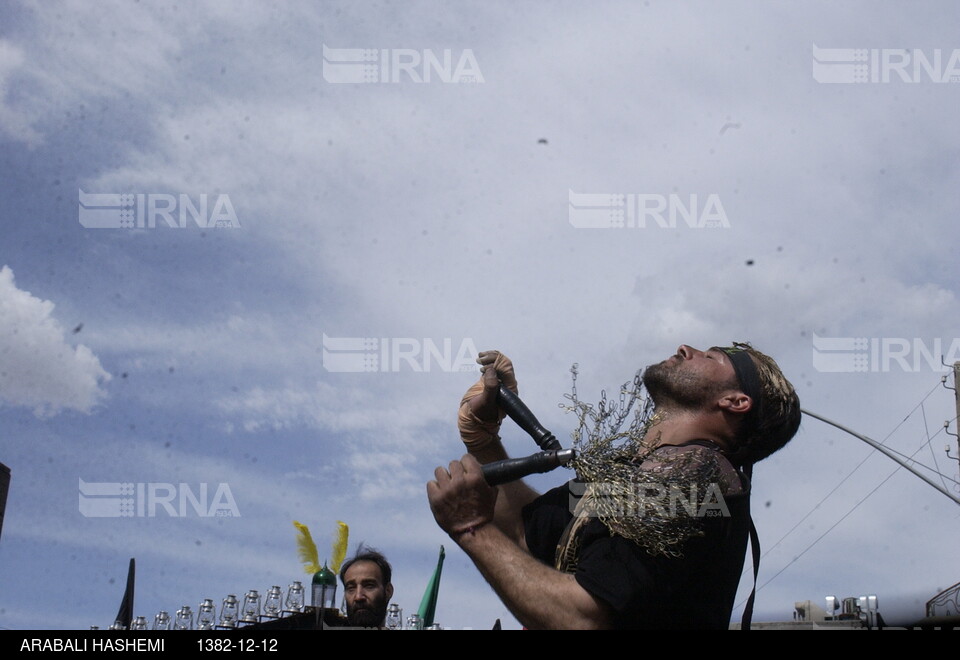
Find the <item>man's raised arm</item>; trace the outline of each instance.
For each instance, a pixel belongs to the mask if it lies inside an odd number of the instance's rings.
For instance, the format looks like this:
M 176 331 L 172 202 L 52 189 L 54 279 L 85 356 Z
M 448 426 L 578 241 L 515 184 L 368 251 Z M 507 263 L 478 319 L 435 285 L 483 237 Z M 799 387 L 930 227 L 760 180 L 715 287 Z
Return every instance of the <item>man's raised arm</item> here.
M 504 414 L 497 404 L 500 382 L 517 394 L 517 383 L 512 363 L 506 356 L 497 351 L 485 351 L 480 353 L 477 361 L 481 366 L 481 379 L 466 392 L 461 402 L 458 418 L 458 425 L 462 439 L 468 451 L 479 463 L 484 464 L 508 458 L 498 433 Z M 524 506 L 534 500 L 538 494 L 521 480 L 501 485 L 492 523 L 504 534 L 522 548 L 526 548 L 521 513 Z

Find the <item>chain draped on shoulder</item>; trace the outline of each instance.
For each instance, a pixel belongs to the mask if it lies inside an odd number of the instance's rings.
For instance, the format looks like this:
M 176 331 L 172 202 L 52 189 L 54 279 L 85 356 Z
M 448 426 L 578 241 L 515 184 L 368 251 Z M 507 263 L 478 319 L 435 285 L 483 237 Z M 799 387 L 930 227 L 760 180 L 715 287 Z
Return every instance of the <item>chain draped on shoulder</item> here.
M 604 391 L 596 406 L 578 400 L 576 389 L 577 368 L 573 365 L 573 390 L 566 398 L 571 402 L 560 406 L 577 415 L 580 424 L 571 437 L 578 456 L 573 462 L 582 495 L 573 513 L 574 519 L 564 532 L 557 550 L 557 568 L 568 572 L 575 570 L 581 534 L 592 519 L 598 518 L 611 533 L 635 542 L 651 555 L 681 557 L 683 544 L 692 537 L 702 535 L 703 515 L 724 507 L 723 494 L 735 488 L 731 481 L 732 469 L 712 443 L 700 442 L 682 446 L 652 446 L 652 442 L 645 442 L 648 431 L 657 420 L 652 401 L 644 392 L 640 373 L 622 387 L 617 401 L 608 400 Z

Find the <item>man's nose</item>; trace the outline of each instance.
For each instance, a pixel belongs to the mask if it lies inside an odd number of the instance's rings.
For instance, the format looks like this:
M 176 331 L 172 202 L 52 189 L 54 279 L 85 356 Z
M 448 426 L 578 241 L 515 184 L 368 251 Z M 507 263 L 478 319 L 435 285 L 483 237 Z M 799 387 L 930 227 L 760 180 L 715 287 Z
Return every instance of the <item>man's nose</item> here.
M 702 352 L 701 351 L 690 346 L 685 344 L 679 346 L 677 354 L 684 360 L 688 360 L 692 359 Z

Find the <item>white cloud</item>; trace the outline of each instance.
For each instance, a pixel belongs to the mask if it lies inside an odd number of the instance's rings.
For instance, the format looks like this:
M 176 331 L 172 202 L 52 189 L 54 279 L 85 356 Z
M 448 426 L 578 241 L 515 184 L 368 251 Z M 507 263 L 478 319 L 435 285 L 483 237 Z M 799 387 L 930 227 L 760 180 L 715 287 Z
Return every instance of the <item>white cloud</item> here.
M 67 343 L 64 330 L 52 315 L 54 304 L 36 297 L 16 287 L 12 270 L 5 265 L 0 272 L 0 399 L 7 404 L 32 407 L 38 416 L 52 415 L 66 408 L 88 413 L 106 394 L 100 385 L 110 380 L 110 375 L 101 367 L 99 359 L 84 345 L 73 347 Z
M 30 125 L 29 114 L 15 108 L 8 101 L 11 93 L 13 80 L 17 75 L 24 62 L 24 55 L 22 50 L 8 41 L 0 39 L 0 131 L 12 138 L 20 139 L 30 144 L 37 142 L 38 134 Z

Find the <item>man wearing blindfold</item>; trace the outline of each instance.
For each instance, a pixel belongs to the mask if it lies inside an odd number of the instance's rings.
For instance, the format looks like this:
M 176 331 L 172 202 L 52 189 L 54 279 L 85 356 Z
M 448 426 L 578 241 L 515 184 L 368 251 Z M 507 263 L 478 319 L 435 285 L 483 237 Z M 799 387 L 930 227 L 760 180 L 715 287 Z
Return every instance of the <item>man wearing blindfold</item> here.
M 479 354 L 483 377 L 463 397 L 458 424 L 469 453 L 446 468 L 436 468 L 436 479 L 426 486 L 436 522 L 462 547 L 517 619 L 528 628 L 708 629 L 728 627 L 752 524 L 749 512 L 750 476 L 753 464 L 783 447 L 796 434 L 800 419 L 800 401 L 774 360 L 742 342 L 700 351 L 684 344 L 669 358 L 645 369 L 641 380 L 654 407 L 641 429 L 617 435 L 617 442 L 595 437 L 573 463 L 579 478 L 540 496 L 520 480 L 491 489 L 483 479 L 480 465 L 507 457 L 497 433 L 503 416 L 496 403 L 500 383 L 517 392 L 511 360 L 494 350 Z

